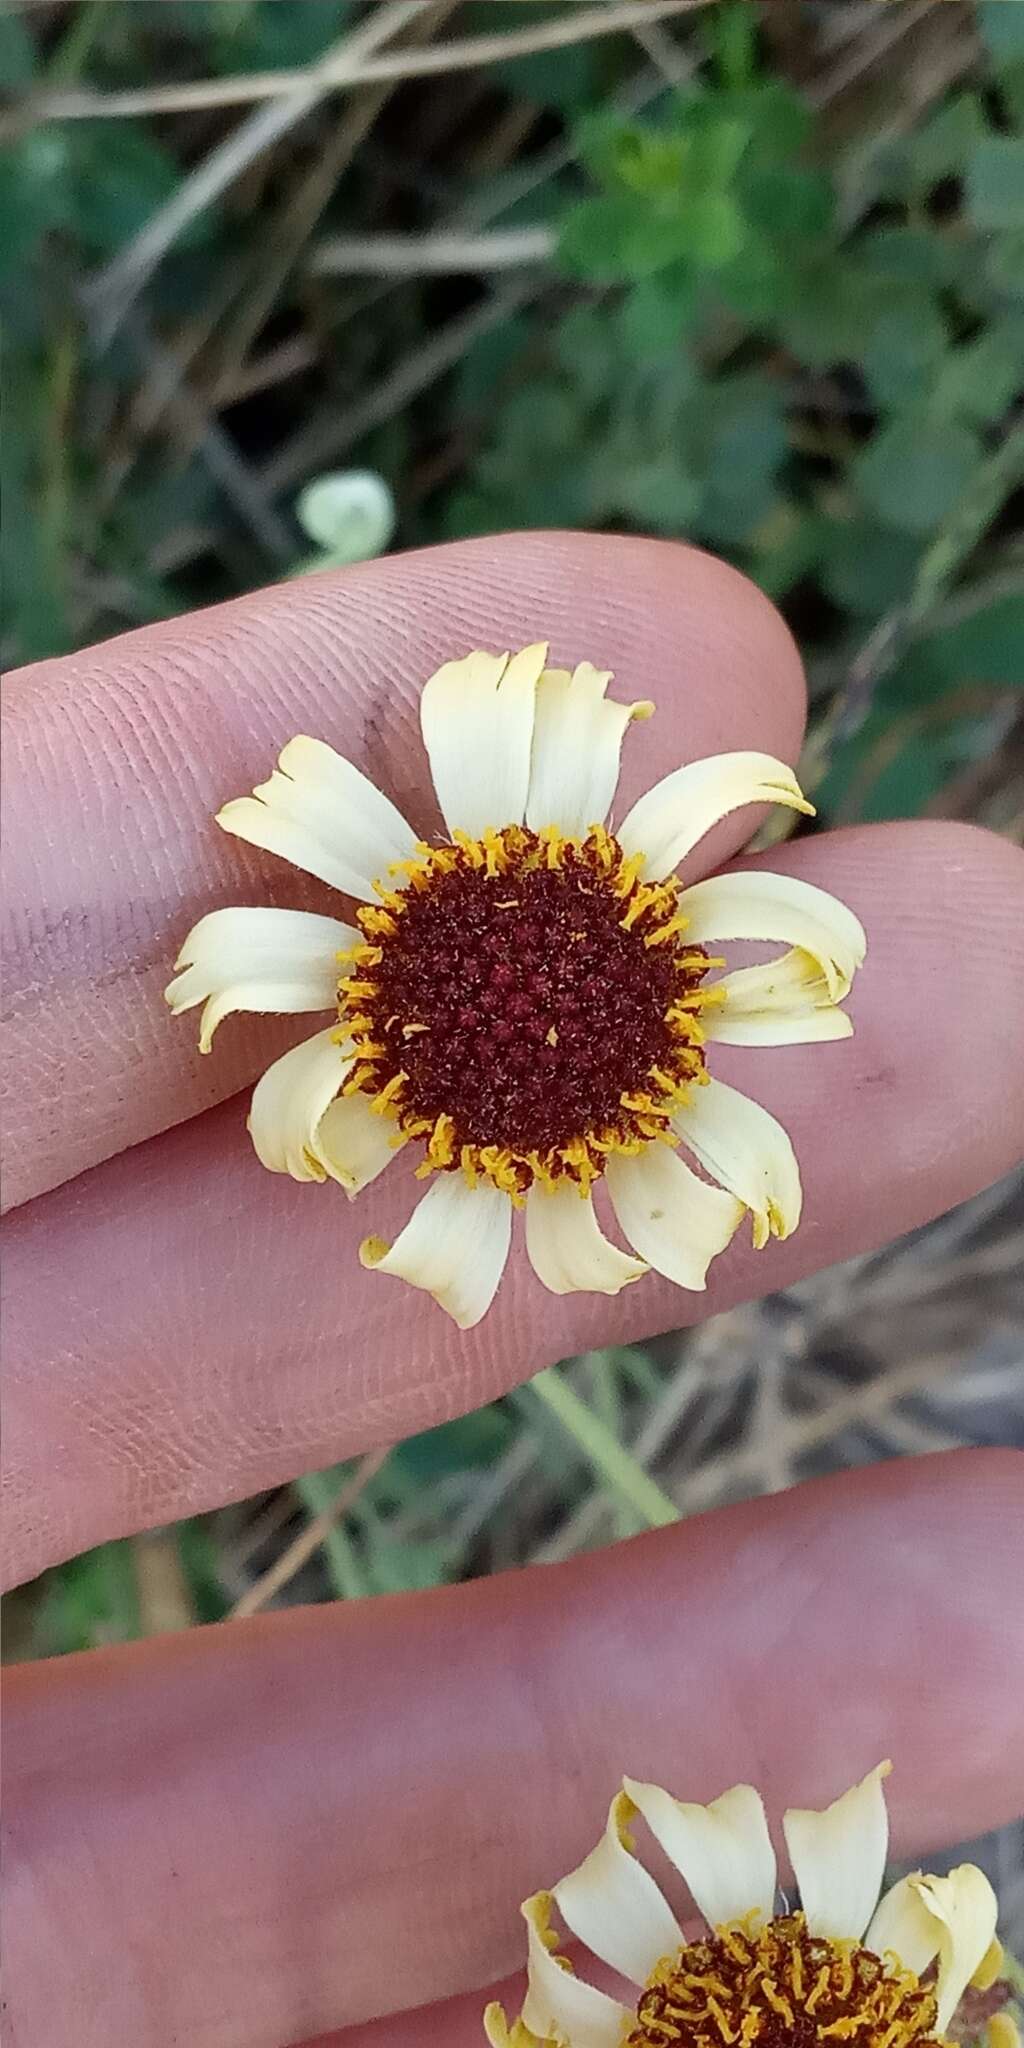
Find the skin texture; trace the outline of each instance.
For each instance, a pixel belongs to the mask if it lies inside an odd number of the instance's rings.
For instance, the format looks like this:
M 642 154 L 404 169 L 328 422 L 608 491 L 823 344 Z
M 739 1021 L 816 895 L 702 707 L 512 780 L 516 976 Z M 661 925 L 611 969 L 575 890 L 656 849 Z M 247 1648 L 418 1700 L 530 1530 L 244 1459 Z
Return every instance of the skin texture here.
M 421 830 L 437 825 L 415 723 L 418 688 L 436 662 L 466 648 L 551 638 L 554 660 L 590 657 L 616 669 L 615 695 L 657 697 L 659 717 L 629 734 L 619 810 L 677 761 L 740 745 L 796 758 L 804 713 L 799 659 L 776 612 L 741 576 L 693 550 L 633 539 L 526 535 L 466 544 L 285 587 L 10 678 L 5 705 L 7 1220 L 4 1227 L 6 1563 L 16 1578 L 91 1543 L 248 1493 L 475 1405 L 560 1354 L 678 1324 L 886 1240 L 987 1184 L 1021 1156 L 1024 1091 L 1013 1047 L 1024 991 L 1024 861 L 1014 848 L 957 825 L 899 826 L 808 839 L 769 858 L 848 899 L 868 927 L 869 955 L 850 1004 L 857 1035 L 834 1046 L 713 1054 L 714 1070 L 760 1099 L 791 1128 L 806 1185 L 806 1220 L 787 1246 L 730 1248 L 704 1298 L 647 1279 L 615 1301 L 546 1296 L 517 1254 L 494 1311 L 465 1337 L 426 1299 L 355 1264 L 359 1237 L 398 1228 L 415 1189 L 404 1160 L 351 1210 L 337 1188 L 300 1188 L 257 1167 L 236 1091 L 318 1020 L 228 1022 L 203 1061 L 192 1020 L 170 1021 L 160 997 L 174 954 L 194 919 L 219 903 L 272 901 L 336 909 L 328 891 L 217 832 L 210 812 L 261 779 L 294 731 L 325 737 L 380 781 Z M 7 2029 L 13 2047 L 274 2048 L 346 2025 L 331 2048 L 456 2048 L 479 2037 L 480 1988 L 523 1952 L 515 1901 L 586 1851 L 624 1768 L 706 1798 L 743 1774 L 764 1785 L 771 1804 L 824 1802 L 886 1752 L 896 1757 L 891 1803 L 899 1845 L 916 1852 L 1020 1811 L 1022 1460 L 992 1452 L 876 1469 L 720 1513 L 569 1565 L 417 1597 L 277 1616 L 13 1672 L 7 1681 Z M 759 821 L 747 810 L 701 845 L 690 877 L 732 858 Z
M 1018 1705 L 1024 1688 L 1024 1640 L 1006 1624 L 1016 1602 L 1022 1522 L 1019 1460 L 1010 1453 L 900 1462 L 712 1514 L 580 1560 L 439 1592 L 262 1618 L 21 1671 L 6 1710 L 7 1942 L 13 2045 L 73 2041 L 79 2014 L 88 2013 L 86 2041 L 219 2048 L 278 2048 L 301 2034 L 491 1982 L 523 1954 L 518 1900 L 573 1866 L 593 1844 L 624 1770 L 707 1800 L 741 1777 L 760 1784 L 776 1821 L 784 1804 L 823 1804 L 888 1753 L 897 1762 L 889 1789 L 895 1842 L 912 1853 L 1003 1819 L 1024 1796 Z

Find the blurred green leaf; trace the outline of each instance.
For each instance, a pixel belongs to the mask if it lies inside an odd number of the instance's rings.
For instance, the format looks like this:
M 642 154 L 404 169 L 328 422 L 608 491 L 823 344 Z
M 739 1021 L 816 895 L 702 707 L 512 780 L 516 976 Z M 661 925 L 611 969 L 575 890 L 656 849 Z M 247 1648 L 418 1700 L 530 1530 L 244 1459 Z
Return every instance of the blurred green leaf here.
M 941 368 L 934 387 L 934 406 L 937 413 L 944 415 L 959 414 L 965 418 L 981 422 L 999 418 L 1018 394 L 1024 375 L 1024 319 L 1024 314 L 1008 317 L 995 323 L 971 342 L 949 354 Z
M 56 453 L 51 425 L 52 401 L 48 360 L 34 364 L 23 351 L 12 352 L 5 366 L 4 428 L 0 438 L 0 499 L 4 508 L 0 526 L 0 580 L 4 594 L 4 626 L 11 639 L 12 659 L 27 661 L 70 649 L 73 643 L 66 588 L 69 537 L 64 521 L 45 514 L 47 460 Z
M 765 76 L 745 88 L 720 92 L 715 96 L 723 109 L 749 121 L 753 131 L 753 149 L 763 163 L 784 161 L 797 158 L 807 145 L 814 128 L 815 116 L 806 99 L 782 78 Z
M 618 481 L 617 500 L 619 510 L 642 527 L 672 535 L 686 534 L 696 517 L 701 494 L 699 483 L 685 470 L 676 456 L 667 451 L 663 456 L 623 471 Z
M 692 265 L 682 264 L 633 285 L 626 294 L 619 315 L 619 332 L 628 355 L 641 359 L 675 354 L 693 318 L 697 299 L 695 276 Z M 609 361 L 608 368 L 614 374 L 613 367 Z
M 395 1464 L 422 1484 L 431 1483 L 451 1472 L 476 1467 L 489 1468 L 508 1447 L 514 1432 L 510 1417 L 494 1404 L 421 1433 L 396 1446 L 389 1456 L 389 1467 Z
M 800 361 L 813 368 L 823 369 L 837 363 L 858 361 L 869 327 L 889 302 L 892 294 L 883 278 L 856 270 L 833 255 L 824 256 L 800 265 L 794 275 L 791 298 L 779 311 L 779 328 L 785 342 Z
M 1024 7 L 1019 0 L 979 0 L 975 10 L 978 31 L 991 59 L 997 68 L 1024 58 Z
M 778 603 L 797 584 L 817 568 L 821 558 L 825 523 L 817 513 L 804 509 L 785 499 L 778 499 L 767 514 L 746 537 L 750 551 L 748 571 L 766 595 Z
M 617 135 L 610 139 L 607 161 L 616 184 L 637 198 L 648 200 L 677 198 L 682 190 L 692 150 L 692 139 L 685 133 L 636 122 L 622 125 Z
M 835 214 L 835 194 L 831 181 L 824 174 L 796 165 L 764 165 L 755 159 L 746 170 L 741 180 L 743 205 L 748 218 L 761 231 L 787 242 L 792 239 L 812 240 L 825 235 L 832 225 Z
M 420 1535 L 413 1540 L 402 1539 L 385 1530 L 371 1543 L 367 1540 L 365 1548 L 365 1565 L 368 1591 L 377 1594 L 424 1591 L 443 1583 L 450 1571 L 449 1546 L 445 1538 Z
M 954 242 L 937 228 L 912 227 L 905 224 L 890 224 L 873 230 L 858 239 L 855 254 L 857 266 L 870 274 L 892 280 L 902 288 L 916 284 L 944 289 L 952 284 L 957 273 L 958 251 Z
M 949 348 L 946 324 L 935 300 L 922 294 L 880 312 L 869 332 L 861 364 L 872 397 L 880 410 L 894 410 L 913 402 L 932 386 Z
M 698 116 L 691 121 L 687 137 L 688 148 L 683 165 L 683 185 L 688 196 L 696 202 L 712 188 L 724 189 L 731 184 L 750 141 L 752 132 L 749 121 L 704 106 L 698 109 Z
M 559 254 L 568 267 L 597 281 L 641 280 L 686 258 L 710 270 L 729 261 L 741 248 L 746 230 L 738 206 L 728 193 L 711 190 L 691 200 L 656 209 L 625 194 L 597 197 L 580 202 L 568 215 L 562 231 Z
M 495 392 L 518 359 L 523 356 L 531 341 L 531 326 L 525 318 L 513 316 L 478 336 L 461 360 L 458 370 L 458 392 L 460 409 L 470 412 L 493 408 Z
M 951 685 L 975 683 L 1024 687 L 1024 594 L 1023 590 L 1002 596 L 970 613 L 923 643 L 932 659 L 937 673 Z
M 837 605 L 859 617 L 879 617 L 908 597 L 921 551 L 921 540 L 865 519 L 851 518 L 834 524 L 826 532 L 823 549 L 822 580 L 824 589 Z
M 1013 300 L 1024 302 L 1024 228 L 994 238 L 987 252 L 985 267 L 987 278 L 998 292 Z
M 121 248 L 179 188 L 182 172 L 174 158 L 143 128 L 124 122 L 113 123 L 86 121 L 75 123 L 66 133 L 72 161 L 70 219 L 85 251 L 101 257 Z M 214 215 L 209 211 L 196 215 L 180 239 L 186 245 L 204 241 L 213 231 Z
M 593 404 L 606 395 L 616 374 L 609 315 L 606 306 L 584 306 L 574 307 L 558 324 L 553 336 L 553 350 L 558 363 L 571 377 L 577 391 L 587 404 Z
M 912 182 L 919 192 L 927 190 L 946 177 L 961 176 L 989 132 L 982 102 L 974 92 L 963 92 L 955 95 L 946 101 L 911 134 L 904 145 L 908 156 Z
M 765 236 L 755 234 L 748 237 L 734 259 L 716 273 L 715 286 L 724 306 L 746 321 L 776 325 L 784 311 L 799 297 L 792 271 L 785 257 Z
M 919 418 L 894 421 L 875 436 L 853 466 L 864 504 L 888 524 L 912 532 L 927 532 L 948 515 L 965 489 L 982 454 L 977 438 L 965 426 Z
M 779 509 L 778 493 L 773 479 L 769 475 L 755 478 L 746 494 L 706 483 L 700 501 L 697 523 L 703 540 L 726 551 L 745 543 L 753 545 L 757 530 L 776 515 Z
M 990 135 L 980 142 L 970 158 L 966 173 L 966 200 L 969 216 L 976 227 L 984 231 L 1024 228 L 1024 138 L 1001 135 Z
M 719 495 L 742 499 L 768 479 L 773 478 L 787 454 L 788 440 L 782 402 L 767 382 L 760 386 L 749 380 L 736 380 L 734 387 L 727 383 L 720 385 L 708 407 L 712 424 L 706 451 L 706 475 L 709 488 Z
M 596 41 L 582 41 L 559 49 L 529 54 L 494 65 L 489 75 L 517 97 L 541 107 L 550 107 L 565 115 L 573 115 L 592 104 L 599 89 L 606 56 Z
M 685 215 L 687 239 L 682 253 L 690 255 L 695 262 L 709 269 L 717 269 L 728 263 L 738 254 L 746 239 L 746 226 L 737 202 L 728 192 L 708 191 L 690 202 Z
M 221 71 L 241 71 L 300 67 L 316 61 L 342 33 L 354 14 L 351 0 L 289 0 L 285 6 L 278 0 L 236 0 L 234 5 L 221 0 L 207 0 L 205 30 L 194 0 L 189 0 L 184 22 L 194 35 L 199 30 Z
M 31 84 L 36 72 L 35 47 L 23 21 L 8 8 L 0 13 L 0 80 L 8 92 L 26 89 Z
M 62 224 L 73 209 L 72 158 L 63 133 L 57 128 L 33 130 L 0 151 L 0 217 L 5 225 L 0 247 L 0 281 L 24 277 L 24 266 L 44 235 Z
M 36 1655 L 44 1656 L 61 1655 L 138 1638 L 141 1626 L 136 1581 L 130 1543 L 119 1541 L 103 1545 L 49 1572 L 43 1581 L 36 1621 Z
M 532 451 L 538 455 L 565 453 L 577 443 L 580 429 L 580 411 L 576 395 L 566 387 L 550 383 L 529 386 L 512 394 L 507 401 L 503 413 L 503 440 L 516 457 Z
M 885 760 L 869 783 L 858 808 L 858 816 L 867 823 L 918 816 L 944 786 L 957 762 L 948 737 L 914 732 L 891 759 Z
M 558 248 L 562 262 L 572 271 L 601 283 L 648 276 L 690 254 L 687 226 L 681 212 L 655 217 L 639 209 L 634 198 L 622 193 L 594 197 L 581 201 L 566 215 Z
M 196 1621 L 200 1624 L 209 1624 L 224 1619 L 231 1602 L 221 1579 L 218 1547 L 207 1523 L 194 1518 L 179 1523 L 174 1531 L 182 1567 L 188 1586 Z
M 1010 126 L 1017 131 L 1024 129 L 1024 57 L 1002 70 L 999 79 L 999 94 L 1005 108 Z
M 726 4 L 707 12 L 700 24 L 705 45 L 715 63 L 722 82 L 728 87 L 743 88 L 750 83 L 754 75 L 757 26 L 753 10 L 746 0 L 726 0 Z

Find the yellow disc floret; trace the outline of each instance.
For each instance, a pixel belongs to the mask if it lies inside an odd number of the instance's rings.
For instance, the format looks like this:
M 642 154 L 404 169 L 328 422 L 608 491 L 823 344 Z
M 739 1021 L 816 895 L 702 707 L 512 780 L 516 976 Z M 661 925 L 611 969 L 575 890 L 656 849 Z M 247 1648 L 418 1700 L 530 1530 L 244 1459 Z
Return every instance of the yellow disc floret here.
M 809 1933 L 802 1913 L 794 1913 L 760 1926 L 751 1922 L 721 1928 L 658 1965 L 639 2002 L 637 2024 L 628 2037 L 628 2048 L 756 2048 L 820 2048 L 820 2044 L 854 2043 L 854 2048 L 905 2048 L 937 2042 L 935 1991 L 890 1955 L 882 1959 L 854 1941 L 829 1940 Z

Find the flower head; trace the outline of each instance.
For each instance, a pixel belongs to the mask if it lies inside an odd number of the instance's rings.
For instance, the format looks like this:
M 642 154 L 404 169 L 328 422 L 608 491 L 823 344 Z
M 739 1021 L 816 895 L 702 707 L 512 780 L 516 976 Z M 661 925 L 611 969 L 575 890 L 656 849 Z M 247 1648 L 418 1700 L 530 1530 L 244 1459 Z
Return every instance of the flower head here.
M 792 1232 L 800 1216 L 801 1182 L 789 1138 L 767 1110 L 709 1075 L 708 1046 L 790 1044 L 845 1037 L 852 1028 L 841 1006 L 866 947 L 854 914 L 821 889 L 759 869 L 680 886 L 675 870 L 718 819 L 749 803 L 776 802 L 810 813 L 792 771 L 770 755 L 741 751 L 691 763 L 665 776 L 609 831 L 623 735 L 654 706 L 608 699 L 610 675 L 583 661 L 572 672 L 547 666 L 546 645 L 510 656 L 478 652 L 444 665 L 424 685 L 421 733 L 449 836 L 435 845 L 418 838 L 386 795 L 319 739 L 291 739 L 269 780 L 218 813 L 223 829 L 290 861 L 358 902 L 355 925 L 303 911 L 245 908 L 212 911 L 188 934 L 166 997 L 175 1013 L 203 1004 L 199 1048 L 208 1051 L 219 1022 L 234 1011 L 336 1011 L 335 1022 L 276 1061 L 255 1088 L 248 1126 L 263 1165 L 307 1182 L 333 1178 L 353 1197 L 408 1143 L 431 1185 L 394 1244 L 367 1237 L 362 1262 L 428 1290 L 463 1328 L 486 1313 L 505 1266 L 514 1210 L 524 1209 L 527 1251 L 549 1290 L 617 1292 L 653 1268 L 686 1288 L 703 1289 L 708 1268 L 749 1210 L 756 1247 Z M 721 975 L 709 947 L 733 939 L 770 941 L 788 948 L 771 962 Z M 602 1234 L 590 1191 L 602 1178 L 630 1252 Z M 701 1178 L 678 1155 L 682 1144 L 705 1171 Z
M 762 1802 L 754 1787 L 738 1784 L 707 1806 L 679 1802 L 656 1785 L 627 1780 L 612 1803 L 604 1837 L 577 1870 L 522 1905 L 528 1929 L 528 1988 L 521 2018 L 510 2027 L 500 2006 L 488 2007 L 483 2024 L 492 2048 L 824 2048 L 849 2042 L 855 2048 L 931 2048 L 942 2042 L 968 1984 L 987 1989 L 998 1975 L 1003 1954 L 995 1938 L 996 1900 L 986 1876 L 974 1865 L 962 1865 L 945 1878 L 913 1874 L 879 1897 L 888 1845 L 883 1763 L 823 1811 L 790 1810 L 783 1819 L 786 1844 L 800 1893 L 801 1909 L 776 1911 L 776 1863 Z M 706 1929 L 688 1940 L 658 1885 L 636 1858 L 631 1828 L 639 1818 L 685 1882 Z M 576 1974 L 550 1925 L 554 1909 L 569 1932 L 640 1992 L 633 2010 Z M 1013 2021 L 1004 2013 L 992 2025 L 992 2048 L 1020 2048 Z

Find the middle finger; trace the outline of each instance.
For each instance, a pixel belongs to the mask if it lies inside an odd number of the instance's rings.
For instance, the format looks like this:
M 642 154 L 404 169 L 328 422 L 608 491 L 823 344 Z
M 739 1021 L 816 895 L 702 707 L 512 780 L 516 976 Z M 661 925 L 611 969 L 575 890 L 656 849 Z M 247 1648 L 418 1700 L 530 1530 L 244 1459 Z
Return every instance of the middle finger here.
M 967 827 L 918 825 L 855 830 L 772 852 L 770 866 L 812 879 L 850 903 L 868 929 L 869 955 L 852 995 L 853 1039 L 803 1052 L 716 1049 L 716 1069 L 758 1098 L 791 1129 L 806 1187 L 806 1220 L 793 1238 L 759 1255 L 736 1243 L 718 1263 L 707 1295 L 689 1295 L 649 1276 L 617 1298 L 547 1296 L 516 1254 L 493 1309 L 477 1329 L 462 1335 L 424 1298 L 357 1265 L 356 1242 L 369 1228 L 392 1234 L 410 1209 L 415 1185 L 403 1160 L 351 1208 L 336 1187 L 303 1187 L 264 1174 L 253 1157 L 236 1100 L 103 1166 L 9 1218 L 6 1431 L 10 1487 L 9 1570 L 28 1574 L 80 1547 L 256 1492 L 372 1444 L 392 1441 L 486 1400 L 542 1365 L 577 1350 L 678 1325 L 890 1239 L 997 1178 L 1024 1150 L 1024 1086 L 1015 1045 L 1024 992 L 1019 851 Z M 979 1053 L 976 1009 L 952 961 L 968 934 L 973 981 L 984 988 L 985 1042 Z M 59 1460 L 59 1503 L 51 1494 Z
M 890 1803 L 896 1849 L 922 1852 L 1011 1818 L 1024 1798 L 1019 1722 L 1024 1666 L 1018 1592 L 1022 1466 L 1013 1453 L 966 1453 L 879 1466 L 727 1509 L 569 1563 L 432 1592 L 268 1616 L 13 1672 L 6 1705 L 8 2019 L 17 2041 L 140 2048 L 266 2048 L 486 1983 L 521 1959 L 517 1900 L 570 1867 L 592 1845 L 623 1770 L 703 1800 L 744 1776 L 761 1784 L 773 1816 L 787 1803 L 822 1805 L 887 1754 L 895 1758 Z

